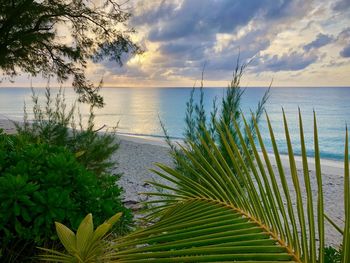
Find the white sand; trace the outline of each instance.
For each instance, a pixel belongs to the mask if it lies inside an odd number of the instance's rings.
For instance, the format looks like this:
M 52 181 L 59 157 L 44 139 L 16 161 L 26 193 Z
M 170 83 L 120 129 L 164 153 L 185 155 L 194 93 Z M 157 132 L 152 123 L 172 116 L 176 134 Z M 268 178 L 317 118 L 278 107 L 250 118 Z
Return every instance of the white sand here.
M 151 139 L 149 140 L 139 137 L 119 135 L 120 143 L 120 147 L 117 152 L 113 157 L 117 164 L 115 172 L 123 174 L 119 182 L 119 183 L 124 189 L 125 201 L 138 202 L 146 200 L 147 196 L 138 193 L 153 191 L 156 190 L 145 181 L 165 182 L 159 176 L 149 170 L 150 169 L 158 169 L 153 163 L 160 163 L 172 166 L 172 160 L 169 153 L 169 149 L 162 140 Z
M 7 119 L 0 119 L 0 129 L 5 130 L 3 131 L 9 134 L 12 134 L 16 132 L 15 126 L 12 121 L 11 121 Z
M 169 152 L 169 149 L 166 144 L 162 139 L 137 136 L 133 136 L 119 135 L 120 143 L 120 148 L 113 157 L 119 164 L 114 168 L 114 172 L 123 173 L 119 183 L 124 189 L 124 199 L 127 205 L 133 206 L 137 206 L 139 202 L 146 200 L 147 196 L 137 193 L 155 191 L 151 185 L 144 182 L 147 181 L 153 181 L 162 182 L 161 178 L 148 169 L 155 168 L 154 163 L 159 162 L 168 165 L 173 165 Z M 343 182 L 343 166 L 342 162 L 327 160 L 322 160 L 321 164 L 322 168 L 325 208 L 326 213 L 338 224 L 342 226 L 344 217 Z M 326 223 L 326 230 L 327 244 L 335 246 L 341 243 L 341 235 L 331 226 Z M 317 184 L 316 184 L 314 163 L 311 158 L 309 167 L 312 186 L 312 189 L 315 194 L 313 202 L 317 202 L 316 190 Z M 0 120 L 0 127 L 6 131 L 11 133 L 15 131 L 13 126 L 8 120 Z M 292 185 L 292 183 L 287 156 L 283 156 L 282 158 L 289 184 Z M 302 175 L 302 167 L 301 160 L 298 156 L 297 161 L 298 174 Z M 306 203 L 304 197 L 304 207 L 306 210 Z M 304 181 L 301 177 L 299 181 Z M 273 166 L 276 171 L 276 165 Z
M 119 135 L 120 143 L 120 148 L 113 158 L 118 161 L 119 165 L 117 166 L 116 171 L 124 173 L 119 183 L 125 189 L 125 200 L 132 204 L 137 203 L 146 199 L 146 195 L 139 195 L 136 193 L 154 191 L 151 185 L 144 183 L 146 181 L 150 181 L 154 180 L 159 182 L 161 178 L 148 170 L 155 167 L 153 163 L 158 162 L 173 166 L 167 145 L 162 139 L 137 136 L 131 136 Z M 344 210 L 343 189 L 343 163 L 336 161 L 323 159 L 321 163 L 323 179 L 323 186 L 325 206 L 325 213 L 331 217 L 337 224 L 343 227 Z M 333 227 L 326 222 L 326 230 L 327 244 L 337 246 L 341 243 L 342 237 Z M 315 173 L 314 161 L 310 157 L 309 162 L 309 167 L 312 189 L 315 194 L 312 201 L 317 204 L 317 185 Z M 289 165 L 287 156 L 281 156 L 289 186 L 293 185 L 290 173 Z M 296 157 L 296 163 L 299 175 L 303 177 L 301 157 Z M 306 210 L 306 198 L 303 197 L 304 210 Z M 305 191 L 302 183 L 304 178 L 300 178 L 302 190 Z M 277 166 L 272 161 L 275 172 L 277 172 Z M 270 155 L 270 159 L 273 160 L 273 155 Z M 292 191 L 292 198 L 295 196 Z

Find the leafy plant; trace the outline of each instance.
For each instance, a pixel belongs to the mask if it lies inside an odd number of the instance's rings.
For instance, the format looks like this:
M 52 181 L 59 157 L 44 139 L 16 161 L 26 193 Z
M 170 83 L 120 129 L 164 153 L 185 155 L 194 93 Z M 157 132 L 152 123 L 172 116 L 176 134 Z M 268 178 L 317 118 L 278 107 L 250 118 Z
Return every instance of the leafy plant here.
M 25 108 L 23 124 L 16 124 L 17 132 L 31 141 L 37 143 L 47 143 L 53 145 L 62 146 L 77 154 L 77 160 L 81 163 L 88 169 L 99 175 L 108 172 L 109 168 L 113 167 L 115 164 L 111 159 L 112 154 L 116 152 L 119 146 L 115 138 L 115 128 L 100 133 L 101 128 L 95 129 L 94 118 L 95 118 L 94 111 L 95 105 L 91 104 L 90 108 L 89 117 L 86 125 L 83 123 L 81 115 L 75 105 L 68 108 L 63 90 L 61 88 L 53 100 L 50 88 L 46 88 L 45 97 L 45 103 L 41 104 L 38 95 L 33 91 L 32 100 L 34 105 L 32 110 L 33 112 L 33 120 L 29 120 L 27 112 Z M 78 116 L 79 122 L 75 123 Z
M 121 189 L 116 185 L 118 178 L 112 175 L 104 174 L 98 177 L 93 172 L 89 171 L 75 159 L 75 155 L 68 150 L 61 146 L 50 145 L 46 143 L 34 143 L 28 142 L 26 137 L 19 135 L 8 135 L 1 133 L 0 138 L 0 242 L 3 256 L 0 261 L 7 261 L 11 256 L 16 261 L 24 261 L 23 257 L 32 255 L 34 245 L 52 244 L 57 238 L 53 228 L 53 221 L 59 221 L 70 225 L 75 229 L 85 214 L 93 211 L 97 223 L 101 224 L 106 216 L 110 216 L 119 211 L 123 212 L 123 218 L 119 222 L 118 229 L 121 233 L 126 232 L 131 221 L 131 215 L 130 210 L 126 209 L 121 202 Z M 16 260 L 17 256 L 21 259 Z
M 108 58 L 122 66 L 126 55 L 134 55 L 142 53 L 141 48 L 131 40 L 130 35 L 136 31 L 126 24 L 131 15 L 123 4 L 113 0 L 91 1 L 93 0 L 79 1 L 49 0 L 19 0 L 13 1 L 1 0 L 0 19 L 0 68 L 2 73 L 11 77 L 15 76 L 20 72 L 26 72 L 33 76 L 40 74 L 47 78 L 56 76 L 58 81 L 63 82 L 71 78 L 73 87 L 79 95 L 80 101 L 96 104 L 98 106 L 103 106 L 103 99 L 96 91 L 95 86 L 85 77 L 85 69 L 89 60 L 96 62 Z M 62 41 L 62 31 L 64 33 L 69 41 Z
M 104 240 L 108 232 L 119 219 L 121 217 L 121 213 L 117 213 L 94 230 L 92 214 L 88 214 L 82 221 L 79 226 L 76 234 L 71 230 L 61 223 L 55 222 L 57 234 L 67 253 L 63 253 L 52 249 L 39 248 L 47 253 L 39 256 L 40 260 L 45 261 L 50 261 L 71 263 L 78 262 L 84 263 L 95 262 L 105 262 L 111 259 L 108 252 L 111 250 L 111 246 L 108 242 Z
M 170 182 L 172 186 L 153 183 L 167 190 L 167 193 L 150 193 L 161 198 L 150 202 L 160 204 L 151 208 L 147 219 L 159 219 L 157 223 L 117 240 L 115 246 L 117 262 L 294 262 L 325 262 L 325 228 L 323 191 L 316 116 L 314 118 L 314 143 L 316 175 L 317 186 L 315 190 L 311 185 L 304 137 L 302 117 L 299 112 L 300 134 L 303 172 L 297 170 L 286 117 L 283 113 L 292 185 L 288 184 L 284 166 L 282 164 L 273 130 L 267 115 L 267 121 L 274 152 L 274 160 L 277 165 L 277 170 L 273 170 L 271 157 L 267 153 L 254 116 L 253 122 L 258 142 L 254 142 L 253 134 L 249 124 L 242 115 L 243 128 L 247 135 L 253 153 L 248 155 L 249 149 L 237 121 L 232 121 L 240 144 L 235 143 L 233 135 L 227 126 L 216 124 L 224 146 L 237 173 L 234 173 L 220 151 L 219 147 L 210 135 L 209 131 L 203 130 L 203 135 L 198 138 L 204 149 L 193 143 L 181 149 L 188 161 L 185 168 L 192 172 L 192 178 L 174 169 L 158 163 L 158 167 L 163 171 L 154 170 L 158 175 Z M 342 263 L 350 262 L 350 192 L 348 142 L 348 132 L 346 131 L 344 166 L 344 182 L 345 222 L 341 258 Z M 247 159 L 243 158 L 239 146 L 241 146 Z M 260 144 L 261 154 L 257 151 Z M 316 204 L 312 201 L 316 197 Z M 302 197 L 306 196 L 306 202 Z
M 241 126 L 242 120 L 241 109 L 242 97 L 245 90 L 241 88 L 240 81 L 247 64 L 240 65 L 239 57 L 230 83 L 226 89 L 220 105 L 219 106 L 215 97 L 211 112 L 207 113 L 204 106 L 203 75 L 199 92 L 199 102 L 195 102 L 195 86 L 191 91 L 189 100 L 186 104 L 184 143 L 191 149 L 191 145 L 194 144 L 203 155 L 206 150 L 200 139 L 207 132 L 210 137 L 218 146 L 220 153 L 226 161 L 230 168 L 235 172 L 235 168 L 231 161 L 230 155 L 227 151 L 223 140 L 229 139 L 220 137 L 220 132 L 224 127 L 228 127 L 228 132 L 231 136 L 246 163 L 248 156 L 252 154 L 252 150 L 250 144 L 247 133 L 243 130 L 243 138 L 248 150 L 245 152 L 242 147 L 240 140 L 234 128 L 234 122 Z M 161 123 L 168 145 L 170 146 L 172 155 L 177 169 L 188 176 L 192 176 L 193 171 L 186 169 L 188 160 L 181 150 L 175 146 L 167 132 L 165 125 Z M 254 113 L 256 122 L 259 122 L 262 113 L 269 96 L 269 88 L 260 100 Z M 252 117 L 249 121 L 249 125 L 251 129 L 253 138 L 255 138 L 255 131 Z
M 325 247 L 325 263 L 340 263 L 342 259 L 342 254 L 341 249 L 337 249 L 333 247 L 329 246 L 327 247 Z
M 249 156 L 246 164 L 227 126 L 219 127 L 220 135 L 233 164 L 236 168 L 237 174 L 233 173 L 225 159 L 219 154 L 220 149 L 207 131 L 199 139 L 206 151 L 203 156 L 197 145 L 191 144 L 191 149 L 183 147 L 183 152 L 189 160 L 188 169 L 197 169 L 196 178 L 189 177 L 174 169 L 158 163 L 158 167 L 163 171 L 154 170 L 158 175 L 172 183 L 172 186 L 149 182 L 168 191 L 164 193 L 160 192 L 150 194 L 159 197 L 171 197 L 150 201 L 161 205 L 150 208 L 148 219 L 159 219 L 156 223 L 112 242 L 114 251 L 110 254 L 112 262 L 241 262 L 306 262 L 337 262 L 348 263 L 350 255 L 350 185 L 348 143 L 348 133 L 346 129 L 344 165 L 344 183 L 345 223 L 344 230 L 339 230 L 343 235 L 342 251 L 325 248 L 324 215 L 324 203 L 316 117 L 314 115 L 314 142 L 317 189 L 312 189 L 305 146 L 302 117 L 299 111 L 300 133 L 303 171 L 299 174 L 296 166 L 286 118 L 283 113 L 287 147 L 292 180 L 292 185 L 288 184 L 284 168 L 282 164 L 273 130 L 267 115 L 267 121 L 274 152 L 274 157 L 278 170 L 273 170 L 271 157 L 266 152 L 259 129 L 253 116 L 253 123 L 256 130 L 258 142 L 254 142 L 251 129 L 242 115 L 243 124 L 252 148 L 254 159 Z M 242 132 L 236 122 L 233 122 L 243 151 L 248 151 Z M 339 229 L 327 215 L 326 219 Z M 261 156 L 257 149 L 258 143 L 262 151 Z M 312 202 L 316 192 L 317 203 Z M 237 177 L 241 178 L 243 185 L 239 183 Z M 306 197 L 306 203 L 302 198 L 303 193 Z M 301 187 L 303 181 L 305 188 Z

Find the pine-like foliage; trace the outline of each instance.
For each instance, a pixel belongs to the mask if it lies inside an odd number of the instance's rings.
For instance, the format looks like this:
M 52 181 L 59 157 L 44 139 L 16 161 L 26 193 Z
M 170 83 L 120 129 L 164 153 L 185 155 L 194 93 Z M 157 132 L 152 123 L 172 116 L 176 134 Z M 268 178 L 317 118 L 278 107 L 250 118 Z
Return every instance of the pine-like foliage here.
M 125 57 L 142 53 L 141 48 L 131 40 L 131 35 L 136 31 L 127 24 L 131 16 L 126 4 L 115 0 L 27 0 L 0 0 L 0 71 L 11 78 L 23 71 L 33 76 L 41 75 L 46 78 L 56 76 L 58 81 L 62 83 L 70 79 L 72 80 L 72 86 L 79 95 L 79 100 L 83 102 L 94 103 L 99 107 L 103 107 L 103 98 L 97 93 L 94 84 L 85 76 L 85 70 L 90 60 L 97 62 L 107 58 L 122 66 Z
M 242 100 L 245 90 L 241 88 L 241 79 L 247 64 L 240 65 L 239 59 L 238 59 L 231 81 L 226 89 L 219 105 L 217 98 L 214 99 L 212 109 L 208 114 L 204 106 L 205 96 L 203 88 L 203 73 L 202 76 L 201 85 L 199 89 L 199 101 L 195 102 L 195 87 L 191 90 L 190 97 L 186 105 L 184 143 L 191 148 L 193 144 L 203 153 L 205 150 L 203 145 L 199 138 L 203 137 L 204 131 L 208 131 L 211 139 L 216 142 L 222 155 L 228 163 L 231 169 L 235 172 L 235 169 L 230 160 L 229 154 L 224 146 L 222 137 L 220 136 L 219 129 L 227 127 L 230 135 L 238 147 L 245 161 L 247 157 L 242 148 L 240 141 L 234 128 L 234 121 L 241 127 L 242 121 L 241 108 Z M 182 150 L 177 147 L 172 141 L 163 123 L 161 122 L 168 146 L 170 146 L 175 165 L 179 171 L 190 175 L 193 173 L 187 170 L 184 164 L 189 161 L 183 154 Z M 253 113 L 257 122 L 259 122 L 262 113 L 269 96 L 269 88 L 262 97 Z M 248 135 L 244 133 L 244 140 L 247 144 L 248 148 L 248 154 L 251 155 L 251 147 L 249 142 Z M 253 134 L 253 138 L 255 138 L 255 131 L 252 117 L 248 122 Z
M 32 100 L 34 105 L 32 110 L 33 112 L 33 119 L 29 121 L 26 107 L 24 110 L 24 118 L 23 123 L 16 123 L 18 133 L 27 137 L 34 142 L 43 142 L 52 145 L 64 146 L 76 154 L 77 160 L 85 166 L 85 167 L 99 175 L 100 175 L 116 164 L 109 159 L 113 153 L 118 149 L 119 145 L 115 138 L 115 128 L 106 132 L 99 132 L 102 128 L 96 129 L 94 122 L 95 116 L 94 112 L 95 104 L 91 104 L 87 123 L 85 125 L 79 110 L 75 104 L 68 108 L 63 90 L 61 88 L 54 99 L 49 88 L 46 88 L 45 97 L 45 103 L 43 104 L 39 101 L 39 97 L 33 90 Z

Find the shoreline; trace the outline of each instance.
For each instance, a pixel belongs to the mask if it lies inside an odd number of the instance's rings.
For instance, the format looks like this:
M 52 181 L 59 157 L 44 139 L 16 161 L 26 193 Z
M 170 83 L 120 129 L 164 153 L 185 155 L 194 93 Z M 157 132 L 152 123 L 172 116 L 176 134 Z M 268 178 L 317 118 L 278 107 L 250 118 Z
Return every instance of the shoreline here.
M 169 148 L 163 137 L 161 137 L 142 135 L 131 134 L 119 133 L 117 131 L 116 136 L 121 140 L 125 140 L 137 143 L 146 144 L 164 147 Z M 335 172 L 341 176 L 343 176 L 343 173 L 340 174 L 340 170 L 344 171 L 344 165 L 343 161 L 325 158 L 321 158 L 321 168 L 323 172 L 329 173 L 333 173 Z M 284 167 L 289 165 L 288 155 L 283 153 L 284 154 L 280 154 L 281 160 Z M 299 155 L 294 155 L 296 163 L 298 169 L 302 169 L 302 157 Z M 311 170 L 314 170 L 315 161 L 313 157 L 308 157 L 308 163 L 310 167 L 308 168 L 314 168 Z M 269 152 L 268 155 L 272 163 L 275 165 L 274 154 Z M 179 139 L 175 139 L 172 141 L 181 143 L 183 141 Z M 261 156 L 261 158 L 263 153 L 259 152 Z
M 169 147 L 165 141 L 165 138 L 160 136 L 144 135 L 121 133 L 117 132 L 116 134 L 118 139 L 132 142 L 137 143 L 150 145 L 163 147 L 169 149 Z M 338 160 L 323 158 L 321 156 L 321 168 L 322 172 L 336 174 L 342 177 L 344 176 L 344 164 L 342 160 Z M 0 129 L 2 129 L 7 133 L 12 134 L 16 132 L 15 128 L 11 120 L 7 119 L 0 119 Z M 283 166 L 289 166 L 288 158 L 288 154 L 280 154 L 281 159 Z M 296 163 L 298 169 L 302 169 L 302 159 L 300 155 L 294 155 Z M 309 170 L 315 170 L 315 162 L 313 157 L 308 157 Z M 275 165 L 274 154 L 269 152 L 268 155 L 273 165 L 274 163 Z M 183 140 L 175 138 L 173 142 L 177 143 L 181 143 Z M 263 154 L 260 152 L 261 158 Z
M 117 137 L 121 140 L 125 140 L 137 143 L 145 144 L 164 147 L 169 148 L 166 142 L 164 137 L 157 135 L 149 135 L 141 134 L 143 135 L 128 133 L 116 132 Z M 344 164 L 343 160 L 338 160 L 321 157 L 321 169 L 324 168 L 327 173 L 330 172 L 334 173 L 335 172 L 340 175 L 343 176 L 344 168 Z M 5 132 L 11 134 L 15 133 L 15 128 L 12 122 L 13 120 L 0 118 L 0 129 L 4 129 Z M 284 166 L 289 165 L 288 160 L 288 154 L 284 153 L 280 153 L 281 160 Z M 296 163 L 298 169 L 302 167 L 302 156 L 294 154 L 295 159 Z M 315 164 L 314 157 L 308 157 L 309 166 L 313 167 Z M 268 151 L 268 155 L 273 164 L 275 164 L 274 158 L 274 154 Z M 184 141 L 180 138 L 171 138 L 174 143 L 181 143 Z M 339 173 L 341 168 L 343 173 L 339 174 Z M 262 153 L 260 152 L 261 156 L 262 158 Z

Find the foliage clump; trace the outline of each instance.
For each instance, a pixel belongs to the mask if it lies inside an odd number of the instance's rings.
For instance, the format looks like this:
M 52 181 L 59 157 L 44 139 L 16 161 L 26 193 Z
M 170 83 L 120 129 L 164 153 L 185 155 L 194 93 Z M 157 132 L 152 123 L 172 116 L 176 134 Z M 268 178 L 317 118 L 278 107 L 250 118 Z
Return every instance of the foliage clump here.
M 325 263 L 341 263 L 342 261 L 342 249 L 340 248 L 337 249 L 337 248 L 330 246 L 326 247 L 325 247 L 324 251 L 325 255 Z
M 8 135 L 1 133 L 0 150 L 0 214 L 5 215 L 0 218 L 0 232 L 1 240 L 0 257 L 6 257 L 6 261 L 22 260 L 33 252 L 33 246 L 44 245 L 48 247 L 55 243 L 57 238 L 53 226 L 53 221 L 59 221 L 67 224 L 76 229 L 83 217 L 89 213 L 93 213 L 97 224 L 101 224 L 106 217 L 111 216 L 118 212 L 122 212 L 123 216 L 116 227 L 118 235 L 127 231 L 131 223 L 132 217 L 130 210 L 126 209 L 122 203 L 121 198 L 122 189 L 116 185 L 121 174 L 111 174 L 111 169 L 117 164 L 111 160 L 112 154 L 116 152 L 119 146 L 115 136 L 115 127 L 111 132 L 107 131 L 103 132 L 95 128 L 94 103 L 90 104 L 90 111 L 87 122 L 83 122 L 83 118 L 75 104 L 70 107 L 67 106 L 64 92 L 61 88 L 55 97 L 51 94 L 52 89 L 46 88 L 44 104 L 39 100 L 39 96 L 33 91 L 33 106 L 32 110 L 33 118 L 29 120 L 26 108 L 23 123 L 16 124 L 17 130 L 17 135 Z M 26 249 L 19 251 L 19 246 Z
M 63 146 L 53 145 L 46 142 L 35 143 L 28 141 L 26 137 L 21 135 L 7 135 L 1 132 L 0 137 L 0 240 L 2 256 L 4 261 L 9 261 L 8 257 L 17 258 L 17 262 L 21 262 L 21 256 L 33 253 L 33 246 L 52 244 L 57 238 L 53 225 L 54 221 L 59 221 L 69 225 L 76 229 L 86 214 L 93 212 L 96 223 L 101 224 L 105 218 L 113 215 L 117 212 L 123 212 L 123 216 L 118 226 L 121 232 L 126 231 L 131 221 L 131 212 L 124 207 L 121 201 L 121 189 L 116 185 L 118 178 L 104 173 L 99 176 L 88 170 L 80 163 L 76 159 L 75 155 L 69 150 Z
M 247 151 L 244 150 L 240 141 L 241 141 L 236 131 L 242 127 L 244 122 L 241 112 L 242 97 L 245 91 L 241 86 L 241 79 L 247 64 L 240 64 L 238 59 L 231 81 L 225 91 L 219 105 L 217 98 L 214 99 L 211 112 L 206 112 L 204 105 L 205 97 L 203 86 L 203 74 L 200 88 L 199 101 L 195 101 L 195 86 L 191 91 L 189 99 L 186 104 L 184 140 L 187 150 L 191 150 L 195 146 L 203 155 L 206 151 L 203 141 L 208 137 L 217 143 L 220 153 L 224 158 L 233 172 L 237 169 L 232 164 L 231 158 L 224 144 L 228 140 L 227 134 L 230 134 L 233 141 L 238 147 L 243 159 L 247 161 L 247 157 L 252 154 L 248 133 L 243 132 L 243 139 L 246 143 L 247 147 Z M 175 146 L 167 132 L 163 123 L 162 124 L 163 130 L 165 134 L 166 140 L 171 149 L 171 151 L 176 168 L 189 176 L 195 172 L 187 169 L 189 161 L 184 155 L 182 150 Z M 258 103 L 257 107 L 252 113 L 253 117 L 247 120 L 247 122 L 252 131 L 252 137 L 255 138 L 254 119 L 258 123 L 263 112 L 269 96 L 269 88 Z
M 17 132 L 21 135 L 26 137 L 33 142 L 47 143 L 51 145 L 63 146 L 72 152 L 76 154 L 78 161 L 84 165 L 88 169 L 99 175 L 108 172 L 116 163 L 111 161 L 112 154 L 116 152 L 119 147 L 115 134 L 115 128 L 102 132 L 98 131 L 102 128 L 96 129 L 94 122 L 95 118 L 94 109 L 96 105 L 91 104 L 88 121 L 84 124 L 78 108 L 73 104 L 69 109 L 66 102 L 64 93 L 61 88 L 53 99 L 50 88 L 46 88 L 44 104 L 39 101 L 39 96 L 33 91 L 32 100 L 34 105 L 32 110 L 33 114 L 33 119 L 29 121 L 27 112 L 25 108 L 23 124 L 16 124 Z
M 39 1 L 29 0 L 18 0 L 14 1 L 0 0 L 0 68 L 7 76 L 16 76 L 20 70 L 34 76 L 41 74 L 45 77 L 57 76 L 58 81 L 62 82 L 72 78 L 72 85 L 79 95 L 82 102 L 95 103 L 99 106 L 103 106 L 103 98 L 96 92 L 95 87 L 86 77 L 84 71 L 89 60 L 98 61 L 107 58 L 121 65 L 125 55 L 141 54 L 141 48 L 133 42 L 130 37 L 135 31 L 126 24 L 131 15 L 123 4 L 118 4 L 116 0 L 86 1 L 46 0 Z

